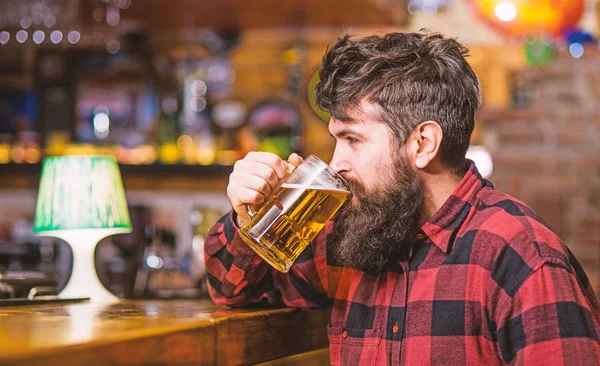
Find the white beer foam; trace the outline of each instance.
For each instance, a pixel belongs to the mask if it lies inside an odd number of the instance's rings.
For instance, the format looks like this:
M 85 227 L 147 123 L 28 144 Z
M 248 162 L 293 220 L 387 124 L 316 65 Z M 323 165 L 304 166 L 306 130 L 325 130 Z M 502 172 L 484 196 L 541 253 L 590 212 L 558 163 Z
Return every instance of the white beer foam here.
M 304 190 L 309 189 L 318 190 L 322 190 L 337 191 L 347 193 L 350 191 L 336 187 L 328 186 L 322 186 L 308 185 L 289 183 L 285 183 L 280 187 L 285 188 L 300 189 Z

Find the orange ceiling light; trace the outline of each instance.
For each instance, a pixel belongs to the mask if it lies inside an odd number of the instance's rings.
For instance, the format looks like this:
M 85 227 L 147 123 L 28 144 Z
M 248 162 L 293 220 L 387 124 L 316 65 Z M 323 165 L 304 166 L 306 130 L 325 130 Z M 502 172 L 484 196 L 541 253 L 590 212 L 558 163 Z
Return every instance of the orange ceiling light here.
M 504 35 L 511 37 L 532 34 L 542 34 L 554 36 L 560 36 L 565 30 L 575 27 L 583 14 L 585 4 L 583 0 L 468 0 L 475 13 L 487 24 Z

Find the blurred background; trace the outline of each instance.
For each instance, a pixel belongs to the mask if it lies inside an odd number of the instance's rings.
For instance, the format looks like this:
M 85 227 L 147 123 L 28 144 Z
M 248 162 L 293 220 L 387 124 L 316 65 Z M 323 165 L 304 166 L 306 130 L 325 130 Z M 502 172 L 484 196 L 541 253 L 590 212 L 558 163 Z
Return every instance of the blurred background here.
M 327 130 L 327 116 L 315 109 L 312 94 L 320 61 L 328 45 L 347 31 L 357 35 L 427 29 L 455 37 L 472 51 L 469 61 L 481 81 L 483 96 L 469 155 L 497 187 L 530 205 L 568 245 L 582 263 L 596 290 L 600 289 L 600 89 L 599 17 L 597 0 L 163 0 L 0 0 L 0 270 L 52 275 L 59 288 L 65 284 L 71 269 L 70 247 L 59 239 L 35 237 L 32 228 L 41 162 L 48 155 L 113 154 L 119 162 L 134 229 L 133 233 L 104 238 L 97 249 L 96 263 L 102 282 L 114 293 L 123 297 L 190 298 L 206 296 L 202 253 L 206 232 L 229 207 L 225 190 L 232 163 L 251 150 L 269 150 L 286 158 L 292 151 L 330 159 L 334 146 Z

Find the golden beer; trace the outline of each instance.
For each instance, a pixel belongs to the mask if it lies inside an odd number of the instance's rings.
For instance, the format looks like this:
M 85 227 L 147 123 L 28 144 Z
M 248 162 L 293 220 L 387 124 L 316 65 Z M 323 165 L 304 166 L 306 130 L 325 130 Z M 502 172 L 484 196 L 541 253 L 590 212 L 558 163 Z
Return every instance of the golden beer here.
M 284 183 L 275 195 L 274 193 L 252 219 L 240 229 L 240 233 L 245 242 L 259 255 L 272 266 L 282 272 L 286 273 L 297 258 L 344 203 L 350 195 L 349 191 L 335 187 L 317 187 L 300 184 Z

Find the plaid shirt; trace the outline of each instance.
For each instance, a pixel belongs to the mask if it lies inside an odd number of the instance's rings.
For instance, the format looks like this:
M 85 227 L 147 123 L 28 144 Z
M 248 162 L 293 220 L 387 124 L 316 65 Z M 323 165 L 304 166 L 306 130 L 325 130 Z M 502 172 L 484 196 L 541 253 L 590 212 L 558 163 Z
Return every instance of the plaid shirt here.
M 326 247 L 333 223 L 329 223 L 286 274 L 275 271 L 244 244 L 238 234 L 233 214 L 224 216 L 213 228 L 205 244 L 205 255 L 210 295 L 216 303 L 235 307 L 277 305 L 304 308 L 330 307 L 332 311 L 328 332 L 332 365 L 354 365 L 417 365 L 440 364 L 464 365 L 519 364 L 545 364 L 600 365 L 600 304 L 584 272 L 570 251 L 531 209 L 515 199 L 494 189 L 490 183 L 482 179 L 472 163 L 471 167 L 448 200 L 416 235 L 410 257 L 392 262 L 387 271 L 376 276 L 336 265 L 327 255 Z

